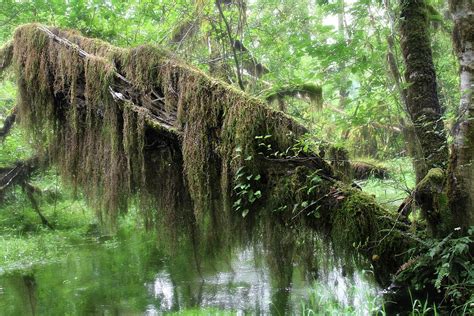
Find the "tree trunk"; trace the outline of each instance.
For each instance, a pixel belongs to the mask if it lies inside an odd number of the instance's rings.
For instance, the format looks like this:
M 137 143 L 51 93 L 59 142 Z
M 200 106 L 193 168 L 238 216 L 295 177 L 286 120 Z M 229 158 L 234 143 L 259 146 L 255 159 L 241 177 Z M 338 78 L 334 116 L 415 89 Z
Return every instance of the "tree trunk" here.
M 474 2 L 471 0 L 450 0 L 450 10 L 454 21 L 453 40 L 453 45 L 459 60 L 460 66 L 460 84 L 461 94 L 460 103 L 457 120 L 453 130 L 454 141 L 453 141 L 450 161 L 448 183 L 448 195 L 450 199 L 450 207 L 453 214 L 454 224 L 463 227 L 468 227 L 474 224 L 474 169 L 472 165 L 472 161 L 474 156 L 474 96 L 473 92 L 474 82 Z
M 432 56 L 429 34 L 429 25 L 427 15 L 427 9 L 424 0 L 401 0 L 401 18 L 400 27 L 402 52 L 406 67 L 405 78 L 408 85 L 407 90 L 407 108 L 414 125 L 414 131 L 420 142 L 423 161 L 419 163 L 425 168 L 420 172 L 424 178 L 430 169 L 435 168 L 445 169 L 448 158 L 448 148 L 442 118 L 442 110 L 438 99 L 436 77 Z M 436 234 L 441 219 L 437 195 L 425 194 L 422 196 L 418 194 L 417 204 L 421 207 L 423 215 L 427 220 L 432 232 Z
M 405 75 L 406 81 L 409 85 L 407 89 L 407 104 L 409 113 L 415 125 L 415 132 L 421 143 L 423 155 L 427 168 L 425 175 L 429 169 L 437 167 L 445 167 L 448 156 L 448 152 L 442 119 L 442 112 L 437 93 L 436 75 L 432 58 L 432 54 L 428 30 L 428 21 L 426 13 L 426 6 L 423 0 L 401 0 L 401 45 L 406 67 Z
M 408 114 L 408 104 L 407 89 L 401 73 L 398 60 L 397 47 L 395 43 L 395 33 L 396 17 L 391 5 L 390 0 L 384 0 L 384 5 L 388 18 L 391 32 L 387 39 L 388 48 L 387 57 L 387 61 L 392 78 L 400 98 L 403 110 Z M 426 168 L 421 149 L 420 142 L 414 130 L 413 123 L 409 117 L 408 122 L 403 118 L 401 118 L 400 123 L 404 139 L 405 139 L 405 146 L 408 154 L 412 159 L 412 164 L 415 172 L 417 185 L 421 181 L 426 173 Z

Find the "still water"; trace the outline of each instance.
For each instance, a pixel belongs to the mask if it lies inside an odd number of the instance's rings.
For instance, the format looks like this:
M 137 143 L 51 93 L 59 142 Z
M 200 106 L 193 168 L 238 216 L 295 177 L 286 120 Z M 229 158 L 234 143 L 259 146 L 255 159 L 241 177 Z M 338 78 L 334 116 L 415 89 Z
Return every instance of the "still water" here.
M 265 252 L 258 243 L 233 250 L 230 255 L 211 260 L 199 258 L 187 246 L 170 252 L 170 248 L 156 242 L 156 236 L 150 235 L 122 237 L 104 242 L 78 246 L 77 250 L 58 262 L 41 265 L 27 269 L 7 272 L 0 276 L 0 315 L 159 315 L 167 313 L 181 312 L 187 315 L 205 315 L 230 314 L 244 315 L 267 314 L 281 315 L 292 314 L 308 314 L 309 310 L 325 314 L 330 311 L 334 314 L 348 310 L 361 314 L 367 314 L 372 307 L 377 291 L 369 277 L 370 273 L 354 273 L 351 277 L 343 276 L 342 270 L 331 266 L 324 275 L 309 281 L 307 275 L 295 264 L 289 281 L 284 285 L 273 277 L 269 265 L 261 254 Z

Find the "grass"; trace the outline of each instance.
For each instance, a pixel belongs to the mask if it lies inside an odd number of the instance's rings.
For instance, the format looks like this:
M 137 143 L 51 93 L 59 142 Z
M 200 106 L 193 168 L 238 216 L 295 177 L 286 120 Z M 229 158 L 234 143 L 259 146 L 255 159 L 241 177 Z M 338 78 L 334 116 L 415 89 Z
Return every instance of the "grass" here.
M 69 232 L 46 232 L 20 236 L 0 236 L 0 274 L 10 270 L 25 269 L 38 264 L 50 263 L 61 258 L 74 248 L 74 240 L 81 237 Z
M 364 278 L 363 274 L 356 276 L 347 283 L 346 278 L 340 276 L 334 287 L 324 283 L 315 283 L 311 289 L 308 298 L 301 302 L 301 314 L 309 316 L 316 315 L 377 315 L 383 305 L 382 298 L 375 286 L 367 286 L 364 281 L 360 282 L 360 278 Z
M 311 291 L 308 301 L 301 301 L 301 314 L 306 316 L 333 315 L 353 315 L 355 316 L 362 315 L 385 316 L 393 313 L 386 311 L 382 296 L 378 295 L 374 292 L 369 290 L 364 291 L 354 286 L 350 288 L 350 292 L 358 292 L 359 298 L 361 304 L 357 305 L 349 305 L 341 303 L 337 298 L 334 290 L 317 284 Z M 409 309 L 402 314 L 412 316 L 439 315 L 436 305 L 431 306 L 427 300 L 423 302 L 422 300 L 416 299 L 410 296 L 412 303 Z

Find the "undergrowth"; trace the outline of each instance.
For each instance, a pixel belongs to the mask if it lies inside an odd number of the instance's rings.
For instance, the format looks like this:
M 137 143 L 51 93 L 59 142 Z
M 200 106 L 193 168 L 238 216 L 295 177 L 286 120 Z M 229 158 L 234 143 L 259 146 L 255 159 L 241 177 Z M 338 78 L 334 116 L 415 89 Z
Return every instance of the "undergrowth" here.
M 395 283 L 405 287 L 416 296 L 422 293 L 429 296 L 431 300 L 435 300 L 439 301 L 441 305 L 448 308 L 458 314 L 469 314 L 474 312 L 474 259 L 473 255 L 474 243 L 474 227 L 471 226 L 466 235 L 461 235 L 459 230 L 454 231 L 444 238 L 440 239 L 427 239 L 410 250 L 411 259 L 402 266 L 395 277 Z
M 378 179 L 371 176 L 366 180 L 356 182 L 363 188 L 363 191 L 374 196 L 379 203 L 385 207 L 396 210 L 398 207 L 408 195 L 415 186 L 415 178 L 413 169 L 410 158 L 402 157 L 381 162 L 377 161 L 375 163 L 384 167 L 389 170 L 389 178 L 385 179 Z M 364 159 L 359 158 L 357 159 L 365 161 Z M 374 163 L 372 160 L 368 160 L 372 163 Z
M 39 217 L 32 207 L 30 201 L 20 187 L 8 190 L 3 198 L 0 210 L 0 273 L 10 270 L 23 269 L 34 265 L 48 263 L 52 261 L 59 260 L 82 244 L 93 241 L 92 237 L 101 236 L 92 211 L 87 208 L 83 200 L 64 189 L 54 171 L 51 170 L 32 178 L 31 182 L 42 194 L 35 193 L 35 197 L 42 213 L 55 230 L 51 230 L 43 225 Z

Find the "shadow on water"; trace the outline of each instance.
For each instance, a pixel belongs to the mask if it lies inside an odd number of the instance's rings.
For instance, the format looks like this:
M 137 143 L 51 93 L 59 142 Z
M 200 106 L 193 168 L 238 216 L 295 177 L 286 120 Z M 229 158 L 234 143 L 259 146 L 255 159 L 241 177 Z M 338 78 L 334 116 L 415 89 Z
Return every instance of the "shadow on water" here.
M 335 263 L 328 247 L 316 235 L 305 231 L 294 235 L 285 234 L 286 228 L 263 221 L 252 229 L 252 233 L 239 230 L 253 238 L 245 238 L 233 231 L 235 237 L 224 242 L 206 239 L 193 233 L 162 232 L 156 233 L 128 234 L 104 243 L 80 247 L 61 262 L 34 267 L 27 271 L 11 272 L 0 277 L 0 315 L 127 315 L 134 314 L 157 315 L 168 312 L 202 309 L 206 311 L 230 311 L 239 314 L 268 314 L 279 315 L 304 313 L 301 306 L 305 304 L 316 310 L 325 311 L 324 298 L 343 306 L 349 306 L 364 311 L 365 294 L 375 295 L 376 289 L 370 280 Z

